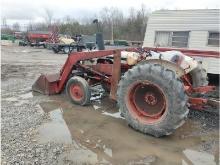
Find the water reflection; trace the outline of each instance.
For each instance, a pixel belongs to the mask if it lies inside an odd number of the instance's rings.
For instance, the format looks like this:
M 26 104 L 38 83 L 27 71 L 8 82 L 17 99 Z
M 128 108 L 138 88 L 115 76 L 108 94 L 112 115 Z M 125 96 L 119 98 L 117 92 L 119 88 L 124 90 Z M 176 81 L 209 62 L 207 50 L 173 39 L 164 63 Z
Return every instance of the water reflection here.
M 92 106 L 84 107 L 71 104 L 63 97 L 56 96 L 51 98 L 53 101 L 40 103 L 40 107 L 49 114 L 51 121 L 42 125 L 39 129 L 40 142 L 52 141 L 65 143 L 70 145 L 69 150 L 66 154 L 61 155 L 59 161 L 61 165 L 65 161 L 81 164 L 85 163 L 92 164 L 152 164 L 157 165 L 161 164 L 166 165 L 180 164 L 189 165 L 198 163 L 200 158 L 194 159 L 193 161 L 189 155 L 193 155 L 191 149 L 197 148 L 203 144 L 203 139 L 200 135 L 196 136 L 191 136 L 191 134 L 194 130 L 199 129 L 199 125 L 190 120 L 180 129 L 176 131 L 176 133 L 170 136 L 162 138 L 155 138 L 135 131 L 127 126 L 126 121 L 118 117 L 117 108 L 114 113 L 113 110 L 105 111 L 105 107 L 110 105 L 100 104 L 101 107 L 95 110 Z M 218 137 L 218 131 L 214 132 L 209 132 L 208 136 Z M 209 158 L 204 163 L 215 163 L 214 159 Z M 201 161 L 205 161 L 202 158 Z
M 183 151 L 183 153 L 186 157 L 187 159 L 183 160 L 185 159 L 182 160 L 182 165 L 192 165 L 190 164 L 195 165 L 216 165 L 215 158 L 214 156 L 208 153 L 195 151 L 196 150 L 193 150 L 187 149 Z
M 51 141 L 59 143 L 70 144 L 72 143 L 72 139 L 71 134 L 65 121 L 63 118 L 63 113 L 61 108 L 60 108 L 49 112 L 49 116 L 51 120 L 51 121 L 40 126 L 38 130 L 39 134 L 39 142 L 41 143 L 45 143 Z

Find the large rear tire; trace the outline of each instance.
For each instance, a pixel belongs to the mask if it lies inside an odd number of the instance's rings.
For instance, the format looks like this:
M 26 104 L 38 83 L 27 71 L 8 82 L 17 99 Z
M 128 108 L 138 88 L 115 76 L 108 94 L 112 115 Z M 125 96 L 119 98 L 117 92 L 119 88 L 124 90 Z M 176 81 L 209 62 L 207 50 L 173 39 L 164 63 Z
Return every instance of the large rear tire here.
M 122 114 L 125 118 L 128 124 L 135 129 L 143 133 L 152 135 L 158 137 L 171 134 L 172 133 L 185 122 L 185 120 L 189 111 L 187 107 L 187 102 L 188 98 L 184 91 L 183 84 L 173 71 L 165 68 L 158 64 L 143 64 L 135 66 L 131 69 L 126 72 L 122 78 L 119 83 L 117 94 L 118 99 L 118 103 Z
M 66 93 L 70 100 L 75 104 L 82 105 L 86 105 L 90 103 L 91 93 L 90 87 L 89 86 L 87 82 L 84 78 L 77 76 L 73 76 L 75 77 L 70 78 L 67 83 L 66 88 Z

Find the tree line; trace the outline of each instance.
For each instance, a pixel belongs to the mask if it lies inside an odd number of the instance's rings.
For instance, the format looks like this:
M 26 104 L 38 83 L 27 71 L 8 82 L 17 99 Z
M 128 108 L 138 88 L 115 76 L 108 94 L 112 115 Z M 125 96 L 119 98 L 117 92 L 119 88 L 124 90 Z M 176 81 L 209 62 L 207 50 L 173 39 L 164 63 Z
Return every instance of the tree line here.
M 129 10 L 125 15 L 118 7 L 106 7 L 102 9 L 92 17 L 86 18 L 82 18 L 80 21 L 70 17 L 71 16 L 67 16 L 61 19 L 57 19 L 53 18 L 53 12 L 45 8 L 45 23 L 30 23 L 27 27 L 27 31 L 34 31 L 32 30 L 41 31 L 46 31 L 51 30 L 47 27 L 57 26 L 60 34 L 64 34 L 73 36 L 78 34 L 91 35 L 96 33 L 97 31 L 102 32 L 105 40 L 111 40 L 112 38 L 117 39 L 124 40 L 143 41 L 147 24 L 149 13 L 145 6 L 141 5 L 140 9 L 129 8 Z M 19 31 L 20 27 L 18 23 L 16 23 L 12 26 L 12 30 Z M 98 25 L 94 20 L 94 19 L 98 20 Z

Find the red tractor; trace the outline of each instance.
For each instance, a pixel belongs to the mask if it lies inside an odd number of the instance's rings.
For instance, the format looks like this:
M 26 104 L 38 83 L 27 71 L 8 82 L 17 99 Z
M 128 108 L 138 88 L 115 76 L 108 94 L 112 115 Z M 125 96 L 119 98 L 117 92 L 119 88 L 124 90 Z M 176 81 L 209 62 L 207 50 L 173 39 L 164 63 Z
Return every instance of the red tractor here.
M 59 74 L 41 75 L 32 87 L 34 91 L 49 95 L 61 93 L 64 89 L 69 98 L 74 104 L 85 105 L 90 104 L 91 92 L 91 87 L 97 84 L 101 84 L 110 94 L 110 98 L 117 101 L 121 113 L 125 118 L 128 124 L 133 128 L 138 131 L 158 137 L 171 134 L 185 122 L 190 107 L 196 109 L 202 109 L 204 105 L 208 103 L 208 100 L 200 97 L 193 97 L 197 93 L 201 94 L 214 90 L 214 86 L 208 86 L 207 75 L 201 64 L 192 58 L 185 55 L 180 52 L 175 51 L 161 52 L 147 48 L 130 48 L 125 50 L 109 50 L 85 52 L 74 52 L 70 54 L 61 70 Z

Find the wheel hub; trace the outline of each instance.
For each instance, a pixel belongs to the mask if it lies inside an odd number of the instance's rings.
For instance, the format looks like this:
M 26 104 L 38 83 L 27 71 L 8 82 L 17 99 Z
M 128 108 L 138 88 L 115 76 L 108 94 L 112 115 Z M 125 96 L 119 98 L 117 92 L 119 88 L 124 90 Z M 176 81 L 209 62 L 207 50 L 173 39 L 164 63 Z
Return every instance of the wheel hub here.
M 155 105 L 157 103 L 157 99 L 153 93 L 146 93 L 144 99 L 145 99 L 145 103 L 146 102 L 150 105 Z
M 162 90 L 158 85 L 146 80 L 144 81 L 140 81 L 136 82 L 130 86 L 128 93 L 128 98 L 127 103 L 130 108 L 128 109 L 137 114 L 140 118 L 145 118 L 144 120 L 152 122 L 158 119 L 162 116 L 166 109 L 166 101 L 165 96 Z
M 70 90 L 72 98 L 76 100 L 81 100 L 83 97 L 83 91 L 81 87 L 80 86 L 80 85 L 75 84 L 73 85 L 72 85 L 70 89 L 71 91 Z

